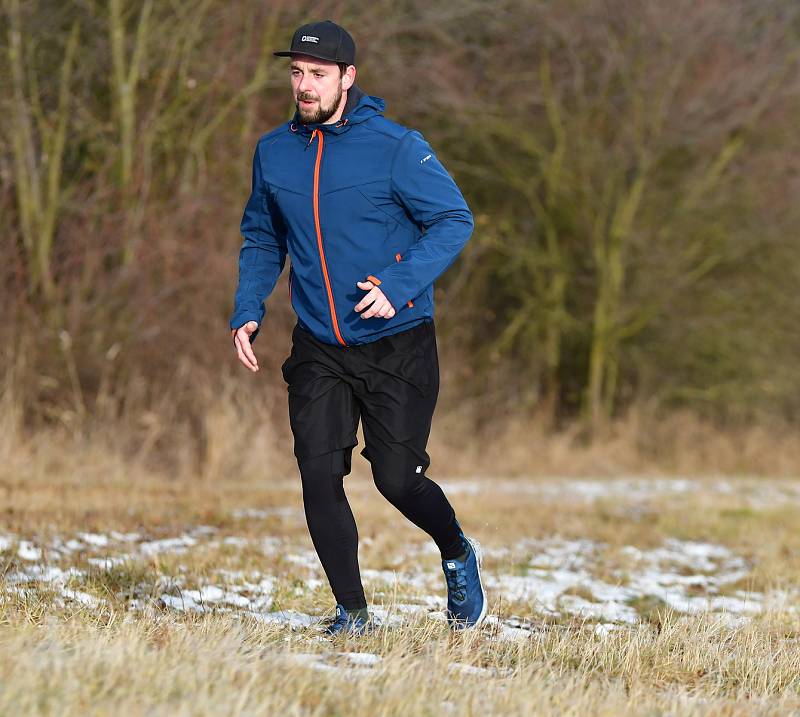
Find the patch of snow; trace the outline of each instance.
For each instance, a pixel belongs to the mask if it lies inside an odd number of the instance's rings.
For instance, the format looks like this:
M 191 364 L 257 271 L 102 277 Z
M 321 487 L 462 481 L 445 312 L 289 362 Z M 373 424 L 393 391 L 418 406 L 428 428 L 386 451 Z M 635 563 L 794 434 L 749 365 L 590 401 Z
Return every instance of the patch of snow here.
M 62 548 L 67 552 L 76 552 L 84 550 L 87 547 L 85 543 L 75 539 L 71 539 L 62 544 Z
M 250 543 L 246 538 L 234 536 L 228 536 L 223 539 L 221 543 L 228 545 L 234 545 L 238 547 L 245 547 Z
M 466 665 L 461 662 L 452 662 L 448 665 L 448 669 L 452 672 L 459 672 L 465 675 L 478 675 L 482 677 L 493 677 L 496 673 L 494 670 L 490 670 L 484 667 L 479 667 L 476 665 Z
M 592 602 L 575 595 L 564 595 L 559 602 L 559 607 L 571 614 L 608 621 L 613 621 L 629 623 L 635 623 L 638 619 L 638 612 L 633 608 L 617 601 L 599 602 Z
M 139 544 L 138 548 L 141 553 L 148 556 L 167 552 L 174 552 L 178 553 L 185 552 L 188 547 L 193 546 L 197 544 L 197 540 L 193 537 L 189 535 L 184 535 L 173 538 L 168 538 L 143 542 Z
M 513 641 L 523 639 L 530 639 L 537 632 L 537 628 L 527 620 L 522 620 L 515 618 L 500 619 L 495 615 L 488 614 L 485 619 L 483 625 L 487 626 L 491 626 L 493 639 L 501 641 Z
M 259 541 L 259 546 L 263 553 L 270 556 L 276 553 L 281 553 L 285 546 L 285 542 L 276 536 L 264 536 Z
M 320 618 L 292 610 L 283 610 L 274 612 L 262 613 L 254 613 L 253 617 L 262 622 L 270 624 L 280 624 L 285 625 L 293 629 L 307 628 L 320 622 Z
M 634 563 L 625 573 L 626 584 L 622 584 L 624 574 L 618 573 L 619 585 L 595 578 L 590 566 L 602 562 L 602 550 L 607 546 L 589 541 L 565 541 L 556 539 L 547 541 L 523 541 L 511 554 L 533 552 L 528 566 L 523 575 L 486 575 L 485 583 L 511 600 L 529 601 L 544 613 L 555 615 L 564 613 L 584 616 L 610 622 L 632 623 L 638 621 L 638 614 L 630 602 L 649 596 L 657 597 L 680 612 L 724 611 L 736 614 L 755 614 L 763 608 L 764 596 L 760 593 L 744 593 L 740 591 L 733 597 L 712 594 L 750 574 L 750 568 L 746 561 L 724 546 L 668 538 L 661 547 L 645 550 L 625 545 L 620 551 Z M 708 592 L 707 596 L 692 595 L 688 591 L 699 588 Z
M 99 557 L 91 557 L 86 559 L 88 563 L 104 569 L 109 569 L 117 565 L 124 563 L 129 560 L 135 559 L 133 555 L 127 554 L 120 554 L 122 555 Z
M 319 571 L 321 566 L 317 554 L 312 549 L 299 552 L 291 553 L 284 553 L 283 558 L 288 562 L 313 571 Z
M 599 637 L 603 638 L 607 636 L 613 632 L 619 629 L 619 625 L 612 623 L 596 623 L 593 628 L 593 633 Z
M 42 557 L 42 550 L 30 541 L 24 539 L 19 541 L 19 544 L 17 554 L 22 559 L 30 561 L 40 560 Z
M 85 542 L 90 545 L 102 547 L 109 545 L 109 537 L 105 535 L 101 534 L 82 532 L 77 535 Z
M 142 539 L 142 536 L 138 533 L 122 533 L 115 531 L 111 531 L 110 535 L 114 540 L 124 542 L 131 542 Z
M 341 667 L 326 663 L 320 654 L 309 653 L 289 652 L 284 656 L 289 662 L 293 662 L 299 665 L 322 671 L 335 672 L 345 674 Z
M 62 588 L 61 592 L 62 596 L 67 597 L 75 601 L 90 607 L 96 607 L 101 604 L 106 602 L 105 600 L 97 598 L 96 597 L 84 592 L 67 588 Z
M 66 570 L 53 566 L 31 565 L 24 569 L 6 574 L 4 578 L 5 582 L 13 584 L 17 583 L 28 582 L 64 583 L 74 576 L 79 577 L 85 575 L 85 572 L 72 566 Z
M 350 662 L 356 665 L 365 666 L 373 666 L 377 664 L 382 660 L 381 656 L 372 653 L 364 652 L 340 652 L 335 654 L 345 657 Z
M 217 532 L 217 528 L 213 526 L 207 525 L 199 525 L 194 528 L 190 531 L 192 535 L 209 535 L 213 534 Z

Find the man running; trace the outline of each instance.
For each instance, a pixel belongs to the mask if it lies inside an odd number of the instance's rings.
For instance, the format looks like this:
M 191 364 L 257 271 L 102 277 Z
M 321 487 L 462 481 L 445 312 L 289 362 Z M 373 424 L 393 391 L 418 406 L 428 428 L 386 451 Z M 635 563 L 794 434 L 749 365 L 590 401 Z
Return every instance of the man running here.
M 434 322 L 433 282 L 451 265 L 473 232 L 473 218 L 463 196 L 422 135 L 384 117 L 385 100 L 363 93 L 355 84 L 355 42 L 345 29 L 328 20 L 303 25 L 294 32 L 290 50 L 273 53 L 290 59 L 291 84 L 297 109 L 292 120 L 259 138 L 253 159 L 252 191 L 242 215 L 238 286 L 230 326 L 239 360 L 254 373 L 259 367 L 251 346 L 263 323 L 266 301 L 290 255 L 289 297 L 297 317 L 290 354 L 282 366 L 309 533 L 338 605 L 328 633 L 362 633 L 369 628 L 369 614 L 359 571 L 357 529 L 342 483 L 349 471 L 360 418 L 366 446 L 361 452 L 370 463 L 376 487 L 403 515 L 431 536 L 440 550 L 447 587 L 447 618 L 453 629 L 471 628 L 485 619 L 487 604 L 480 573 L 480 549 L 476 541 L 465 536 L 442 489 L 425 475 L 430 462 L 426 447 L 440 382 Z

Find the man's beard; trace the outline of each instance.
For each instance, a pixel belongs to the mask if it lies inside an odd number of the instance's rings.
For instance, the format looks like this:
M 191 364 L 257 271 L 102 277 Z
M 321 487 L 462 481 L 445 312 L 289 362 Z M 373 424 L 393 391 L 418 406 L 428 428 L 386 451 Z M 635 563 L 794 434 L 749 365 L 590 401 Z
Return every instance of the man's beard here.
M 311 111 L 302 109 L 300 105 L 300 99 L 310 99 L 306 96 L 302 95 L 296 99 L 296 105 L 301 121 L 305 124 L 320 124 L 324 123 L 332 117 L 337 110 L 342 97 L 343 91 L 340 81 L 338 88 L 337 93 L 332 102 L 328 107 L 324 107 L 320 101 L 315 110 Z

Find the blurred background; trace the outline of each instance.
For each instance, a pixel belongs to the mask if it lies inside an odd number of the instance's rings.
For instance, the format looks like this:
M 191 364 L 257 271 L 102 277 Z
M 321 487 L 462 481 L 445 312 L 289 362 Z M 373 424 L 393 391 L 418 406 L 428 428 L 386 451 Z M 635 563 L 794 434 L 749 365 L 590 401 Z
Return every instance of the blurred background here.
M 236 360 L 228 327 L 237 275 L 240 217 L 250 189 L 252 151 L 259 136 L 289 119 L 294 110 L 286 59 L 273 57 L 300 23 L 329 17 L 349 28 L 358 45 L 358 86 L 387 100 L 386 116 L 423 132 L 458 183 L 476 217 L 475 233 L 455 264 L 436 284 L 436 318 L 443 380 L 430 448 L 433 472 L 608 473 L 632 471 L 796 474 L 800 463 L 800 330 L 800 132 L 800 5 L 794 0 L 623 0 L 494 1 L 392 0 L 300 3 L 223 0 L 2 0 L 0 31 L 0 460 L 46 451 L 54 466 L 67 453 L 80 463 L 111 452 L 142 468 L 212 480 L 294 467 L 281 365 L 289 351 L 293 320 L 284 273 L 268 301 L 266 323 L 254 345 L 262 370 L 254 376 Z

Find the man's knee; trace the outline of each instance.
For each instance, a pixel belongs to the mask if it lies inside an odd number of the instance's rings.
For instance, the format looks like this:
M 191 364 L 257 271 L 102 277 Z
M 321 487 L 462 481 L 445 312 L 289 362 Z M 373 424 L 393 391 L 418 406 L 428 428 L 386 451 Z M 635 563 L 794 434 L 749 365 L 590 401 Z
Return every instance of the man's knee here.
M 372 462 L 372 472 L 374 481 L 379 491 L 390 501 L 400 500 L 414 495 L 422 486 L 426 467 L 425 462 L 419 464 L 415 459 L 399 458 L 395 456 L 382 460 Z
M 350 459 L 352 447 L 346 447 L 315 456 L 298 459 L 298 463 L 304 495 L 304 504 L 324 503 L 332 499 L 338 502 L 346 500 L 343 484 L 343 479 L 350 471 Z

